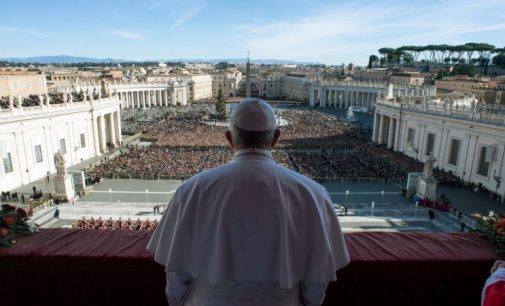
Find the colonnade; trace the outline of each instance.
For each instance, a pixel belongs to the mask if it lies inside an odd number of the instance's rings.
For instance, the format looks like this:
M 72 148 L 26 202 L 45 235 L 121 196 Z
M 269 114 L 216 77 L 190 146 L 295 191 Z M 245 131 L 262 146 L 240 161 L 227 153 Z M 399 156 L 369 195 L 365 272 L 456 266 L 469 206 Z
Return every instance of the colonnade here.
M 389 148 L 394 148 L 395 150 L 398 148 L 399 132 L 399 119 L 394 116 L 378 113 L 377 110 L 374 114 L 374 121 L 373 128 L 372 141 L 381 144 L 385 144 Z
M 310 88 L 310 105 L 313 106 L 318 103 L 322 107 L 330 106 L 347 108 L 351 106 L 367 108 L 368 110 L 372 110 L 378 98 L 382 96 L 389 98 L 404 96 L 412 96 L 433 95 L 434 91 L 430 88 L 425 86 L 394 86 L 390 84 L 356 84 L 352 83 L 348 84 L 315 85 Z
M 176 105 L 175 93 L 174 90 L 169 88 L 170 89 L 160 89 L 138 90 L 134 89 L 126 91 L 118 91 L 117 93 L 122 103 L 122 108 L 149 108 L 153 107 L 162 106 Z
M 350 106 L 363 107 L 371 109 L 374 103 L 379 96 L 381 92 L 377 90 L 369 91 L 365 89 L 327 89 L 323 88 L 321 92 L 320 102 L 320 106 L 323 107 L 327 106 L 342 107 L 348 108 Z
M 94 134 L 95 140 L 98 145 L 99 152 L 96 153 L 104 154 L 107 150 L 108 146 L 115 147 L 119 146 L 122 142 L 121 125 L 121 120 L 119 111 L 114 111 L 114 112 L 103 114 L 96 116 L 94 124 Z

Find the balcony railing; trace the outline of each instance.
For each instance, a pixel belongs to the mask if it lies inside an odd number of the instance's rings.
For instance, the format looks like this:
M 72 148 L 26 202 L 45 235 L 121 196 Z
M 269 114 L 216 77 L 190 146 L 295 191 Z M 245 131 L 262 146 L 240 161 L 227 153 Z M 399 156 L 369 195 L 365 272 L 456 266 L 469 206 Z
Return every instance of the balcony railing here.
M 483 109 L 479 111 L 474 108 L 466 107 L 453 107 L 446 106 L 442 103 L 403 103 L 390 100 L 382 100 L 377 101 L 376 105 L 380 106 L 384 106 L 395 109 L 419 113 L 464 120 L 473 121 L 497 125 L 505 125 L 505 115 L 489 111 L 483 108 Z
M 45 113 L 49 113 L 54 114 L 55 112 L 73 110 L 81 110 L 90 109 L 99 106 L 104 106 L 110 104 L 120 103 L 119 99 L 115 96 L 111 97 L 93 100 L 75 101 L 71 103 L 66 103 L 43 105 L 32 106 L 26 107 L 15 107 L 4 109 L 0 109 L 0 119 L 9 119 L 24 116 L 29 116 L 40 115 Z
M 53 306 L 66 305 L 168 305 L 164 294 L 165 280 L 165 269 L 153 261 L 152 255 L 145 250 L 152 233 L 147 231 L 113 230 L 114 231 L 53 229 L 45 230 L 23 239 L 12 247 L 0 249 L 0 271 L 2 275 L 0 294 L 6 305 L 49 305 Z M 445 233 L 392 233 L 362 232 L 364 233 L 344 233 L 351 260 L 348 266 L 337 272 L 337 281 L 330 284 L 327 290 L 324 305 L 381 305 L 396 306 L 479 305 L 482 287 L 492 265 L 497 258 L 489 244 L 469 234 Z M 203 253 L 200 260 L 208 260 Z M 310 249 L 306 252 L 318 252 Z

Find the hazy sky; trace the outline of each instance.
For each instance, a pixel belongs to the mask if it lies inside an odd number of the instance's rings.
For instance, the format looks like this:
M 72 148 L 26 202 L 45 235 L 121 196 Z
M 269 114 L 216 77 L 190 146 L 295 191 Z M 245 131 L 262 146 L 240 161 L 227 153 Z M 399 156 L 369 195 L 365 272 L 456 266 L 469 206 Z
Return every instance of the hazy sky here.
M 360 64 L 366 63 L 370 54 L 377 53 L 378 48 L 388 46 L 439 44 L 456 44 L 468 42 L 487 42 L 501 47 L 505 46 L 505 0 L 452 0 L 420 1 L 408 0 L 386 1 L 265 0 L 84 0 L 26 0 L 16 1 L 0 0 L 0 57 L 21 56 L 56 55 L 65 54 L 78 56 L 109 57 L 125 59 L 228 58 L 245 57 L 249 49 L 252 58 L 261 59 L 270 58 L 320 62 L 330 64 L 354 62 Z

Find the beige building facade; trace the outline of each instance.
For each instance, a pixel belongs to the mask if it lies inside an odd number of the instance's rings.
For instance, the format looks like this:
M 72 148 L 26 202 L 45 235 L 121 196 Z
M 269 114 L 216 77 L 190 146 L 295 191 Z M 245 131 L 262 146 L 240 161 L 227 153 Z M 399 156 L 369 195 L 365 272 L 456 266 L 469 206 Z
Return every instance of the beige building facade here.
M 47 85 L 45 75 L 39 71 L 22 71 L 4 70 L 0 70 L 0 97 L 4 96 L 25 97 L 32 95 L 41 95 L 47 93 Z
M 421 76 L 417 74 L 405 73 L 394 73 L 390 75 L 389 79 L 390 83 L 394 84 L 395 85 L 423 85 L 424 83 L 424 77 Z
M 288 74 L 283 76 L 273 76 L 260 80 L 260 96 L 271 99 L 284 99 L 302 101 L 309 102 L 309 97 L 310 89 L 312 82 L 303 75 L 292 75 Z
M 181 82 L 187 85 L 187 100 L 196 100 L 211 99 L 213 96 L 213 77 L 209 74 L 168 74 L 166 75 L 150 75 L 145 77 L 144 79 L 147 83 L 160 82 Z

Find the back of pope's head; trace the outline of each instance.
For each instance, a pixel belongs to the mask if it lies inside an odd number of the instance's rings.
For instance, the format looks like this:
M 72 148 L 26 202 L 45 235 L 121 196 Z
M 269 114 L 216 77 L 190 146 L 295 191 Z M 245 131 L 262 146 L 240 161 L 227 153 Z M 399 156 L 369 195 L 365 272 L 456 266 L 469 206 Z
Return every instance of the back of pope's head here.
M 243 100 L 233 108 L 230 118 L 230 126 L 226 134 L 226 138 L 234 149 L 244 149 L 249 148 L 266 149 L 270 149 L 274 147 L 278 140 L 280 135 L 280 130 L 278 129 L 276 117 L 273 109 L 266 101 L 256 98 L 249 98 Z

